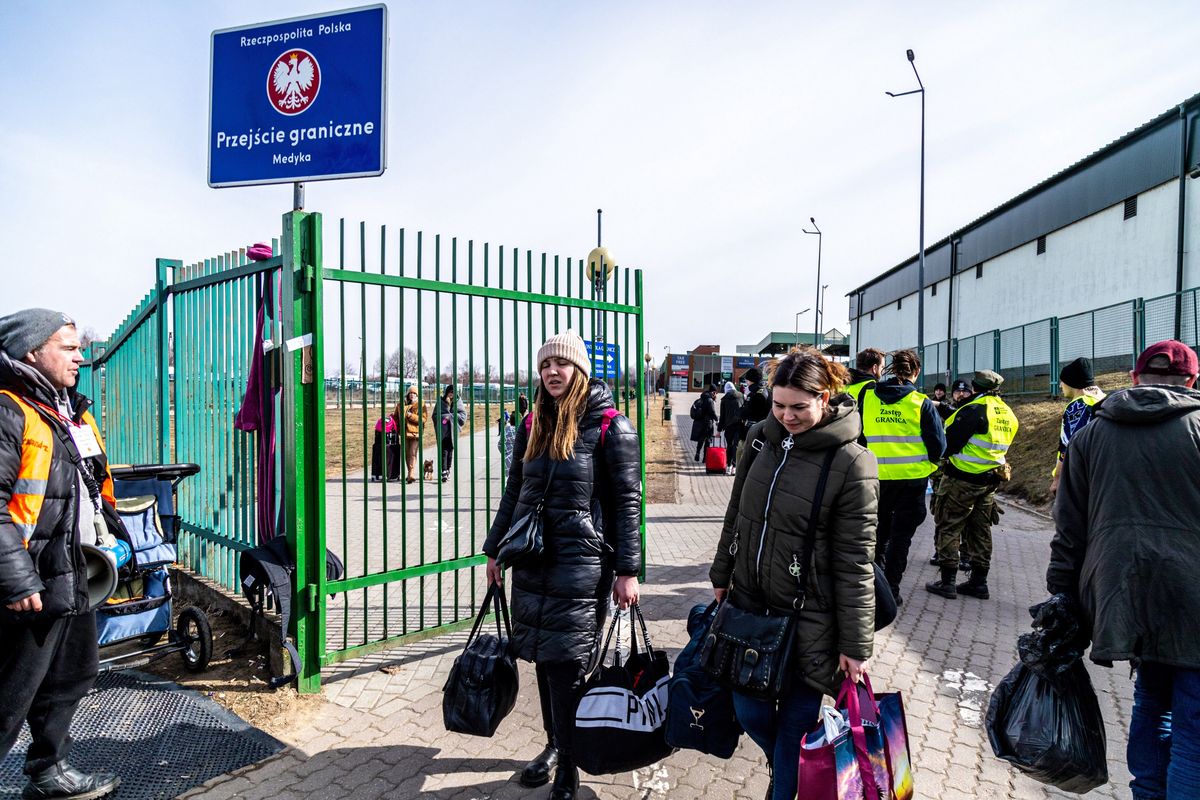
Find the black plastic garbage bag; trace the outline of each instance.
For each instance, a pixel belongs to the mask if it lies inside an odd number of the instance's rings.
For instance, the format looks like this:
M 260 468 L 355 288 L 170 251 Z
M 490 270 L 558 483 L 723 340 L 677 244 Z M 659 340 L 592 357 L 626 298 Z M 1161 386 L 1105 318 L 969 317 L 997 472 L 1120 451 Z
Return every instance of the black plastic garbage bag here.
M 1022 663 L 1046 677 L 1053 678 L 1064 673 L 1081 658 L 1090 641 L 1090 634 L 1086 627 L 1083 614 L 1077 603 L 1068 595 L 1060 593 L 1029 608 L 1033 621 L 1033 632 L 1021 635 L 1018 640 L 1018 651 Z
M 1015 666 L 993 692 L 986 717 L 986 729 L 994 753 L 1037 781 L 1071 792 L 1082 794 L 1107 782 L 1106 741 L 1102 716 L 1089 676 L 1082 662 L 1078 659 L 1053 681 L 1022 663 Z

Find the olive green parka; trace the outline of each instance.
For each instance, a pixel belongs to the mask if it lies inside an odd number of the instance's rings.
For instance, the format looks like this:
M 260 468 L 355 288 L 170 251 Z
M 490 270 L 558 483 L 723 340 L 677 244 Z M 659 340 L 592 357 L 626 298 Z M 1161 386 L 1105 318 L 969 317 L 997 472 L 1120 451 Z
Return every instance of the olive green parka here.
M 861 434 L 861 419 L 851 398 L 844 396 L 830 405 L 831 414 L 816 426 L 792 437 L 791 448 L 784 448 L 788 433 L 772 413 L 747 433 L 746 452 L 739 465 L 710 577 L 715 588 L 733 584 L 732 603 L 745 610 L 792 609 L 800 593 L 795 573 L 803 553 L 815 490 L 826 452 L 836 447 L 822 502 L 803 606 L 798 612 L 793 668 L 805 684 L 834 696 L 840 686 L 839 653 L 863 661 L 873 654 L 875 604 L 873 574 L 878 498 L 878 470 L 875 456 L 856 442 Z

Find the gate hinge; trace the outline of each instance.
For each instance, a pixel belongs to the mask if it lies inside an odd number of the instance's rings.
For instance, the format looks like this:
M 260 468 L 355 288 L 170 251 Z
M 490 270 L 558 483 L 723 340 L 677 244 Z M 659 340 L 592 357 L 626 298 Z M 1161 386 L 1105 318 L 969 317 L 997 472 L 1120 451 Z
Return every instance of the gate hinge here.
M 309 612 L 315 612 L 318 607 L 318 586 L 315 584 L 308 584 L 305 588 L 305 603 L 306 607 Z
M 305 293 L 312 293 L 316 274 L 315 266 L 305 263 L 302 267 L 302 277 L 301 290 Z

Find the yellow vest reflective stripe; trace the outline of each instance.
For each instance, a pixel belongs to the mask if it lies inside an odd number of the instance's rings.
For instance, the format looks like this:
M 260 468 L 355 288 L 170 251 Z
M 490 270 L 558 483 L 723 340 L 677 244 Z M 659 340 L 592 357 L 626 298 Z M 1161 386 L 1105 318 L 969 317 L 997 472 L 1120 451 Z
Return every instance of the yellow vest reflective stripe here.
M 936 470 L 936 465 L 930 461 L 924 441 L 921 436 L 921 413 L 925 395 L 915 390 L 894 404 L 883 404 L 876 390 L 865 392 L 861 412 L 864 434 L 869 448 L 875 455 L 878 462 L 880 480 L 898 480 L 926 478 Z
M 1015 438 L 1019 423 L 1012 411 L 1001 399 L 993 395 L 986 395 L 970 401 L 954 413 L 947 421 L 947 430 L 952 426 L 959 411 L 973 404 L 981 404 L 985 406 L 989 432 L 972 436 L 962 451 L 950 457 L 950 464 L 965 473 L 981 474 L 1005 464 L 1005 455 Z
M 11 520 L 21 535 L 26 548 L 33 535 L 44 501 L 52 459 L 54 440 L 53 431 L 34 408 L 13 392 L 0 389 L 0 394 L 6 395 L 14 401 L 25 417 L 19 469 L 7 507 Z

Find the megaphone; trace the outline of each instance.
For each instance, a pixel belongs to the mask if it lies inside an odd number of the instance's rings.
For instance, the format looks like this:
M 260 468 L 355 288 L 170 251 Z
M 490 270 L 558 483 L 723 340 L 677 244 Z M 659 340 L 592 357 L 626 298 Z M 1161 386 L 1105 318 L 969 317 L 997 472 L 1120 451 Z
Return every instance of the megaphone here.
M 110 550 L 86 543 L 81 545 L 85 561 L 89 609 L 94 609 L 104 604 L 117 589 L 118 581 L 117 556 Z

